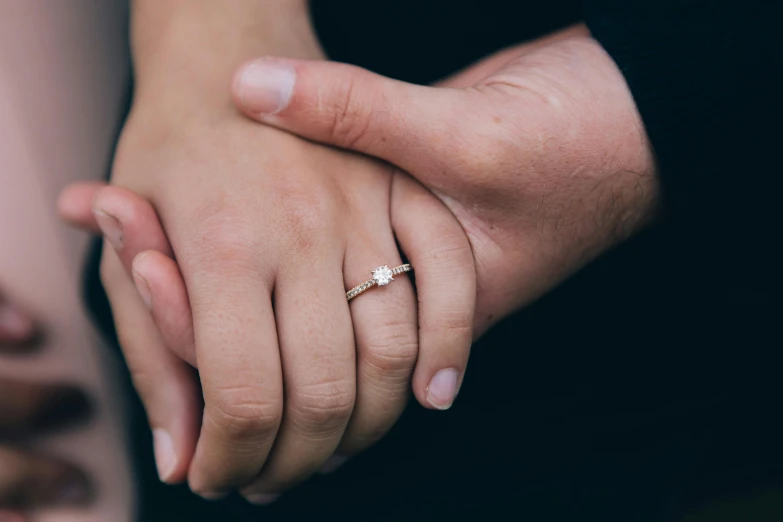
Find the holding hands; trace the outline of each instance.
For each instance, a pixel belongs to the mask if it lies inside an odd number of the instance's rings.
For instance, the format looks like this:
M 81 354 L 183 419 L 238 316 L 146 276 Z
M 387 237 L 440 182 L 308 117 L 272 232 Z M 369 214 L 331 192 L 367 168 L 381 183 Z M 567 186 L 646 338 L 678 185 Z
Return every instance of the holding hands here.
M 380 158 L 406 171 L 439 198 L 459 221 L 473 248 L 479 289 L 476 322 L 478 333 L 553 287 L 600 254 L 639 230 L 653 218 L 658 192 L 653 155 L 628 87 L 616 65 L 582 25 L 499 53 L 435 87 L 417 86 L 385 78 L 353 66 L 326 62 L 265 58 L 248 64 L 237 77 L 234 89 L 236 103 L 249 117 L 308 139 Z
M 192 123 L 186 135 L 178 131 L 150 143 L 148 127 L 135 114 L 125 129 L 112 181 L 133 189 L 155 203 L 165 229 L 165 236 L 151 205 L 114 186 L 99 191 L 91 204 L 98 224 L 107 240 L 101 275 L 114 308 L 119 337 L 155 431 L 161 475 L 167 480 L 181 480 L 187 470 L 191 488 L 210 497 L 252 482 L 244 491 L 249 497 L 278 492 L 315 472 L 336 451 L 347 456 L 367 448 L 390 428 L 406 404 L 413 370 L 416 396 L 428 407 L 449 407 L 468 360 L 475 291 L 471 250 L 458 222 L 439 201 L 408 180 L 393 175 L 391 167 L 351 153 L 326 148 L 253 123 L 236 113 L 217 123 Z M 397 242 L 418 269 L 420 306 L 409 278 L 400 274 L 392 284 L 357 297 L 349 307 L 345 290 L 367 280 L 371 268 L 403 264 Z M 202 419 L 196 378 L 186 363 L 198 368 L 204 403 Z M 416 201 L 392 197 L 397 190 L 418 196 Z M 446 370 L 446 384 L 435 374 Z
M 210 497 L 238 487 L 249 499 L 263 503 L 314 472 L 333 454 L 352 455 L 368 447 L 389 429 L 405 406 L 409 386 L 422 406 L 449 408 L 463 379 L 471 338 L 556 285 L 604 251 L 641 229 L 654 218 L 658 190 L 653 157 L 629 90 L 614 63 L 581 26 L 495 55 L 436 87 L 410 86 L 351 66 L 325 62 L 264 58 L 244 65 L 233 84 L 236 104 L 261 126 L 231 112 L 180 117 L 185 126 L 168 126 L 156 121 L 164 110 L 134 110 L 121 141 L 111 187 L 76 186 L 63 196 L 61 210 L 69 220 L 89 227 L 91 207 L 107 241 L 102 271 L 125 354 L 154 429 L 158 464 L 164 481 L 188 479 L 193 490 Z M 407 260 L 415 267 L 415 289 L 406 275 L 347 304 L 345 291 L 367 279 L 369 270 L 381 265 L 396 266 Z M 198 379 L 188 366 L 197 367 L 204 399 L 203 416 Z

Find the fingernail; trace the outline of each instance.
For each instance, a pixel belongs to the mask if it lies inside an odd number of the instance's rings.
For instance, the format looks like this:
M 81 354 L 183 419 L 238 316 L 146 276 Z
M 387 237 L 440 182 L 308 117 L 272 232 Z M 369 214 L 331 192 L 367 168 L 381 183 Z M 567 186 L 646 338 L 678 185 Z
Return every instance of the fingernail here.
M 456 395 L 457 388 L 458 372 L 454 369 L 446 369 L 438 372 L 431 380 L 426 393 L 427 399 L 432 406 L 438 409 L 443 410 L 449 409 L 452 405 Z
M 219 500 L 225 498 L 228 494 L 228 492 L 222 491 L 208 491 L 204 492 L 197 493 L 198 495 L 207 500 L 214 501 Z
M 148 309 L 152 309 L 152 300 L 150 288 L 148 283 L 146 279 L 138 273 L 138 271 L 134 268 L 132 271 L 133 280 L 137 290 L 145 305 Z
M 349 457 L 342 456 L 338 455 L 334 455 L 327 460 L 320 469 L 319 473 L 326 475 L 334 472 L 345 464 L 349 459 Z
M 8 303 L 0 304 L 0 333 L 5 337 L 9 337 L 16 340 L 22 341 L 32 336 L 35 328 L 33 321 L 24 314 Z
M 259 493 L 255 494 L 245 495 L 246 500 L 252 504 L 261 505 L 267 505 L 272 503 L 278 499 L 280 495 L 278 494 Z
M 154 429 L 153 433 L 154 451 L 156 463 L 160 480 L 165 483 L 170 479 L 176 467 L 177 461 L 172 439 L 170 435 L 166 430 L 160 429 Z
M 273 115 L 283 110 L 288 104 L 292 95 L 295 81 L 295 71 L 290 65 L 266 59 L 262 59 L 254 62 L 245 67 L 236 80 L 235 89 L 238 99 L 247 111 L 264 115 Z
M 99 209 L 93 209 L 93 213 L 95 217 L 96 221 L 104 236 L 114 248 L 118 250 L 122 248 L 123 244 L 123 235 L 120 223 L 116 218 Z

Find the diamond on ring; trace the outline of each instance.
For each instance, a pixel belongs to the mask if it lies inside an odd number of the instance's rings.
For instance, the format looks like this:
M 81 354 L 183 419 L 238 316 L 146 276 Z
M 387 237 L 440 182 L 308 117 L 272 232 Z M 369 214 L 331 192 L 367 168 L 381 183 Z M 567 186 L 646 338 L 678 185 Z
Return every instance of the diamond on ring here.
M 395 280 L 393 276 L 407 272 L 409 272 L 413 270 L 410 264 L 403 264 L 392 269 L 387 265 L 382 266 L 377 268 L 371 272 L 372 278 L 354 287 L 345 293 L 348 301 L 376 286 L 385 286 Z
M 391 269 L 386 265 L 384 265 L 375 269 L 372 273 L 372 278 L 378 286 L 384 286 L 390 283 L 393 279 L 393 273 Z

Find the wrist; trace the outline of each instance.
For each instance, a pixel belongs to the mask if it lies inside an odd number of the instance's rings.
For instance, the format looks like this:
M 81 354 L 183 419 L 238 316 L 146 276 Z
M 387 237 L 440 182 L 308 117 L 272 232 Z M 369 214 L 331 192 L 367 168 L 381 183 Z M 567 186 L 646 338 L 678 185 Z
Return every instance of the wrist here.
M 323 54 L 310 21 L 307 2 L 303 0 L 256 0 L 233 4 L 230 9 L 219 3 L 208 0 L 192 0 L 184 4 L 143 0 L 135 0 L 133 9 L 132 45 L 135 79 L 134 106 L 152 107 L 167 114 L 217 113 L 234 112 L 230 94 L 231 80 L 236 69 L 247 60 L 269 54 L 295 58 L 322 59 Z

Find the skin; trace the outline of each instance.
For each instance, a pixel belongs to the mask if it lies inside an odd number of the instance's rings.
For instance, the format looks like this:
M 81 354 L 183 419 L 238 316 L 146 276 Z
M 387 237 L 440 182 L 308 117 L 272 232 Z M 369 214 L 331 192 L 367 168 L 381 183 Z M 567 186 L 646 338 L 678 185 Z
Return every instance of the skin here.
M 269 58 L 249 63 L 237 73 L 233 92 L 237 105 L 251 118 L 313 140 L 382 158 L 398 168 L 392 172 L 391 223 L 413 216 L 422 200 L 434 210 L 433 193 L 457 220 L 470 245 L 478 289 L 474 331 L 478 333 L 549 290 L 597 256 L 651 223 L 656 213 L 658 189 L 653 156 L 628 88 L 613 62 L 581 25 L 560 33 L 492 56 L 434 88 L 406 85 L 342 64 Z M 132 268 L 155 278 L 152 303 L 177 294 L 188 282 L 188 260 L 177 251 L 176 258 L 185 279 L 182 284 L 166 246 L 150 253 L 133 248 Z M 164 243 L 164 235 L 149 207 L 135 232 Z M 90 220 L 82 205 L 63 214 L 75 223 L 88 224 Z M 352 188 L 373 178 L 373 164 L 367 164 L 351 183 Z M 163 301 L 179 316 L 189 316 L 184 299 Z M 277 199 L 257 219 L 267 219 L 279 209 L 297 214 Z M 76 187 L 64 199 L 88 201 L 90 187 Z M 144 207 L 144 199 L 128 192 L 115 196 L 140 209 Z M 296 80 L 284 84 L 283 95 L 268 91 L 273 79 L 287 78 Z M 165 336 L 176 336 L 178 325 L 157 320 Z M 438 295 L 419 288 L 420 309 Z M 253 69 L 264 73 L 250 82 L 245 73 Z M 442 293 L 457 280 L 452 277 L 439 287 Z M 331 226 L 328 234 L 339 236 L 340 227 Z M 166 212 L 159 211 L 167 234 Z M 353 174 L 341 168 L 340 180 Z M 450 266 L 441 256 L 436 267 Z M 95 201 L 100 202 L 107 192 L 99 191 Z M 354 313 L 355 328 L 361 323 Z M 197 308 L 192 311 L 197 325 Z M 186 350 L 179 354 L 188 361 Z
M 151 421 L 160 476 L 169 483 L 188 479 L 191 489 L 211 499 L 238 487 L 251 501 L 262 502 L 316 472 L 335 451 L 349 456 L 370 446 L 389 429 L 407 403 L 412 378 L 416 397 L 426 408 L 449 408 L 468 361 L 475 294 L 475 271 L 467 237 L 446 207 L 416 184 L 399 189 L 422 191 L 411 217 L 422 216 L 430 226 L 420 227 L 410 219 L 392 220 L 392 195 L 398 186 L 393 169 L 381 162 L 316 144 L 249 121 L 232 106 L 229 89 L 234 68 L 261 49 L 284 48 L 289 56 L 319 55 L 302 2 L 236 2 L 231 9 L 210 1 L 195 1 L 180 5 L 140 0 L 133 8 L 133 52 L 137 85 L 131 114 L 122 134 L 112 174 L 112 188 L 99 191 L 92 203 L 94 218 L 107 239 L 101 271 L 127 361 Z M 401 264 L 404 253 L 417 265 L 418 301 L 409 276 L 399 276 L 393 284 L 346 303 L 345 290 L 368 279 L 371 268 Z M 155 291 L 158 278 L 180 280 L 163 305 Z M 453 376 L 443 396 L 432 378 L 445 369 Z M 129 203 L 121 187 L 142 195 L 153 207 Z M 159 215 L 165 234 L 142 233 Z M 276 9 L 274 24 L 269 19 L 269 9 Z
M 234 89 L 236 103 L 250 118 L 312 140 L 378 157 L 406 171 L 433 193 L 452 211 L 470 240 L 477 268 L 478 297 L 475 328 L 478 333 L 551 289 L 597 256 L 652 223 L 657 213 L 659 190 L 654 155 L 629 90 L 618 67 L 581 24 L 535 42 L 503 51 L 437 87 L 414 86 L 378 76 L 352 66 L 332 63 L 266 58 L 245 65 L 238 74 Z M 249 69 L 276 79 L 291 74 L 295 79 L 283 105 L 268 106 L 269 93 L 242 78 Z
M 64 385 L 34 384 L 7 378 L 0 378 L 0 477 L 0 521 L 17 522 L 26 520 L 25 515 L 28 510 L 36 508 L 82 505 L 90 499 L 90 484 L 84 473 L 72 465 L 55 457 L 39 454 L 26 450 L 20 442 L 29 437 L 51 431 L 84 419 L 89 410 L 89 403 L 81 391 Z M 23 356 L 35 347 L 36 327 L 31 318 L 5 298 L 0 290 L 0 353 Z
M 190 485 L 199 492 L 199 473 L 214 479 L 225 474 L 221 487 L 239 486 L 258 475 L 262 490 L 280 491 L 317 470 L 336 450 L 347 456 L 362 450 L 386 432 L 406 404 L 414 364 L 421 373 L 419 395 L 428 406 L 427 380 L 443 367 L 464 370 L 470 341 L 475 286 L 469 244 L 455 220 L 436 199 L 427 193 L 411 218 L 420 215 L 429 228 L 416 227 L 416 221 L 391 222 L 392 176 L 388 168 L 356 156 L 336 160 L 334 151 L 300 142 L 306 149 L 287 148 L 288 140 L 277 148 L 293 157 L 316 155 L 318 170 L 298 171 L 303 177 L 274 169 L 255 171 L 232 189 L 225 179 L 201 184 L 197 198 L 208 202 L 216 192 L 221 194 L 219 214 L 181 207 L 177 212 L 196 222 L 176 259 L 193 258 L 193 266 L 159 257 L 138 255 L 147 250 L 173 254 L 145 241 L 156 235 L 133 234 L 132 217 L 143 212 L 154 218 L 153 211 L 123 208 L 119 189 L 99 191 L 93 203 L 123 224 L 123 244 L 105 252 L 107 259 L 116 254 L 121 274 L 104 263 L 103 276 L 111 301 L 119 300 L 112 283 L 129 269 L 138 287 L 151 289 L 148 301 L 161 332 L 185 332 L 162 336 L 168 346 L 199 368 L 205 406 L 199 445 L 190 468 Z M 417 267 L 422 294 L 419 307 L 423 316 L 429 314 L 435 326 L 418 332 L 416 298 L 409 278 L 399 277 L 392 286 L 358 297 L 349 309 L 344 290 L 367 278 L 365 266 L 401 264 L 393 230 L 405 253 Z M 126 331 L 116 304 L 119 334 L 141 396 L 159 383 L 179 384 L 152 362 L 149 352 L 134 351 L 134 328 Z M 184 280 L 169 306 L 155 297 L 158 280 L 179 279 L 180 269 Z M 181 380 L 183 401 L 193 397 L 193 375 L 183 371 L 174 377 Z M 266 195 L 247 202 L 246 184 L 263 184 L 270 187 Z M 264 165 L 268 156 L 250 154 L 248 165 Z M 312 285 L 313 265 L 324 275 L 324 284 Z M 236 455 L 216 454 L 217 448 L 237 447 Z M 248 460 L 248 446 L 258 450 L 257 461 Z M 188 163 L 179 169 L 192 176 L 195 165 Z M 443 289 L 444 278 L 461 282 Z M 239 475 L 228 463 L 247 468 Z M 251 298 L 245 295 L 248 285 L 256 290 Z M 154 408 L 160 403 L 155 397 L 146 401 Z M 429 342 L 430 359 L 421 355 Z M 205 260 L 193 257 L 196 252 L 207 253 Z M 145 244 L 133 245 L 132 239 L 140 237 Z M 291 201 L 296 207 L 282 206 L 281 201 Z M 199 161 L 205 168 L 221 168 Z M 442 331 L 455 325 L 456 333 Z M 434 271 L 447 263 L 441 275 Z

